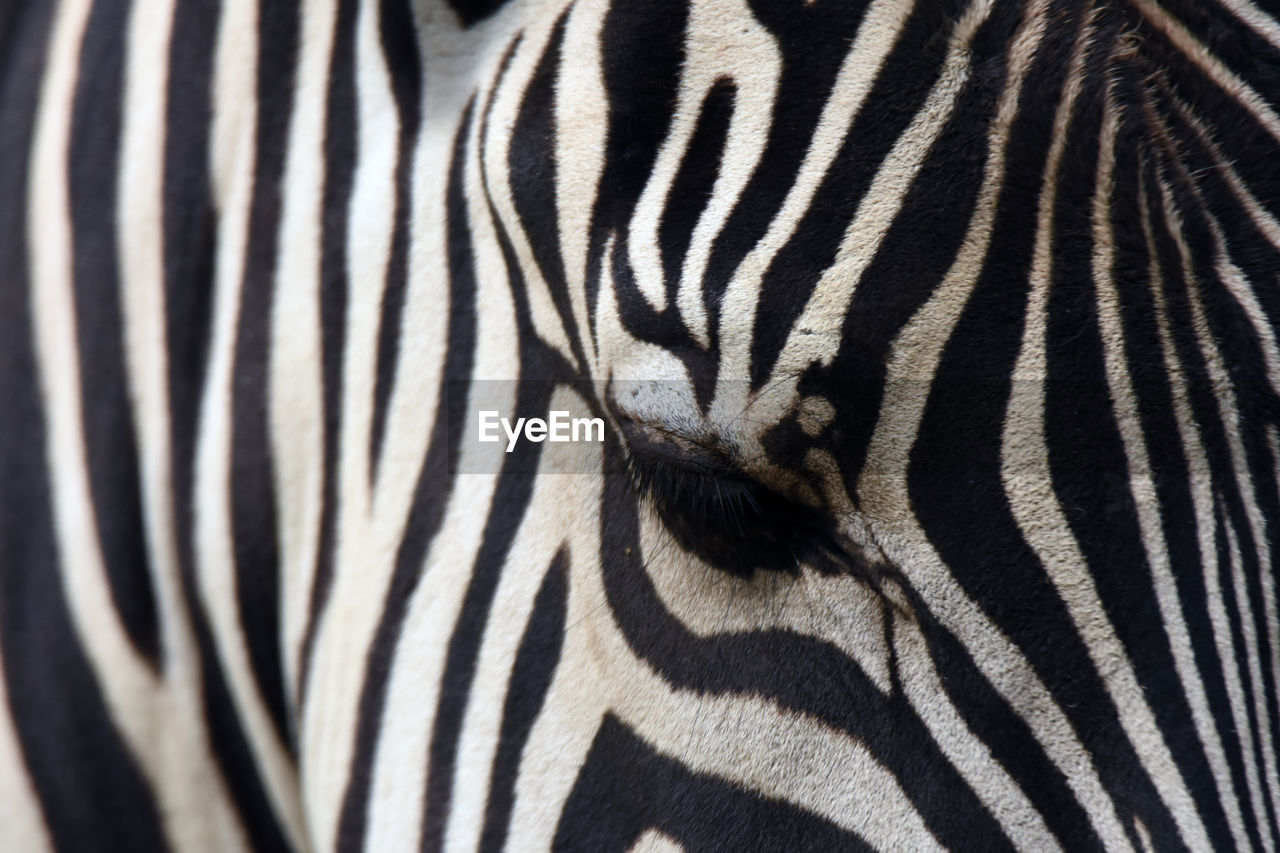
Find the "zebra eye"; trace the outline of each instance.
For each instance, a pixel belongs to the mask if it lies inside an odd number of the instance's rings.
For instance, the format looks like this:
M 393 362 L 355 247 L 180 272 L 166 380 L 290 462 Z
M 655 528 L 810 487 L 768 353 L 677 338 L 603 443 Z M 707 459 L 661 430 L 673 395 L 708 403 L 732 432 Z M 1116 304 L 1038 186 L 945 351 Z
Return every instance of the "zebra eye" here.
M 740 471 L 724 453 L 621 419 L 621 426 L 629 447 L 628 466 L 634 482 L 682 547 L 710 564 L 738 576 L 749 577 L 758 569 L 796 574 L 803 563 L 827 572 L 840 569 L 833 523 L 823 511 L 786 497 Z

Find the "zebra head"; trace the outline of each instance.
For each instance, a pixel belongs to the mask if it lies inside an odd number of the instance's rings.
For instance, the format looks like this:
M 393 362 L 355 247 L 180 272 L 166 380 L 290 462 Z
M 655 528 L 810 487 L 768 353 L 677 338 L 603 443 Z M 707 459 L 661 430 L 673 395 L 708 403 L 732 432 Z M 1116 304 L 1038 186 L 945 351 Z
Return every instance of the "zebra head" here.
M 0 846 L 135 849 L 1274 850 L 1280 841 L 1280 616 L 1274 557 L 1280 525 L 1280 174 L 1280 19 L 1264 0 L 413 0 L 61 1 L 0 6 L 0 569 Z M 528 418 L 568 409 L 601 420 L 598 442 L 485 444 L 475 410 Z
M 1276 428 L 1275 178 L 1265 167 L 1279 140 L 1274 23 L 1255 8 L 1203 12 L 1143 0 L 1133 3 L 648 4 L 642 8 L 574 6 L 511 48 L 494 84 L 502 131 L 478 137 L 485 162 L 500 163 L 511 198 L 493 204 L 500 229 L 529 243 L 514 254 L 522 279 L 540 286 L 565 360 L 596 381 L 640 500 L 606 494 L 601 567 L 610 604 L 632 647 L 668 681 L 697 695 L 755 693 L 870 743 L 936 837 L 952 844 L 971 830 L 1033 848 L 1051 836 L 1122 848 L 1179 838 L 1193 849 L 1266 840 L 1275 832 L 1274 657 L 1280 647 L 1271 565 Z M 1239 740 L 1218 723 L 1228 707 L 1253 733 Z M 652 582 L 608 589 L 611 572 Z M 666 633 L 639 625 L 667 614 Z M 798 757 L 778 778 L 803 776 Z M 947 764 L 945 783 L 922 768 Z

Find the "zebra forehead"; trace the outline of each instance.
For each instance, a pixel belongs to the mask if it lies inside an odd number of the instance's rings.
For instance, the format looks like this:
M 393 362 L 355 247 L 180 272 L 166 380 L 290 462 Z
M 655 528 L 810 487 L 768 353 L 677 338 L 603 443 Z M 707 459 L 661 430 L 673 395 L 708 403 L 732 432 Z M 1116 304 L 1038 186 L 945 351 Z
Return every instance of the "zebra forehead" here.
M 509 211 L 514 229 L 526 230 L 537 258 L 535 216 L 559 221 L 565 279 L 563 303 L 573 305 L 575 332 L 596 376 L 650 374 L 667 379 L 670 356 L 679 356 L 703 406 L 710 402 L 717 378 L 748 379 L 757 387 L 860 350 L 865 361 L 884 361 L 884 338 L 892 338 L 920 287 L 966 289 L 982 268 L 980 256 L 964 276 L 935 267 L 922 282 L 902 282 L 892 230 L 925 255 L 951 247 L 929 232 L 966 207 L 991 158 L 994 136 L 1037 121 L 1044 139 L 1064 85 L 1099 93 L 1119 60 L 1110 46 L 1123 28 L 1088 18 L 1090 70 L 1068 81 L 1055 71 L 1070 66 L 1072 38 L 1042 39 L 1046 17 L 1078 35 L 1086 16 L 1045 8 L 1038 17 L 1018 8 L 935 9 L 883 2 L 824 19 L 816 9 L 808 19 L 794 9 L 778 20 L 760 8 L 702 4 L 663 19 L 611 9 L 591 26 L 573 24 L 590 13 L 576 7 L 540 40 L 528 37 L 500 83 L 517 94 L 492 101 L 507 116 L 494 140 L 508 156 L 511 186 L 518 194 L 525 175 L 555 173 L 554 206 Z M 1045 163 L 999 162 L 1002 207 L 1034 222 Z M 546 102 L 531 96 L 547 86 L 574 96 L 557 98 L 544 126 L 534 119 Z M 600 93 L 573 88 L 582 78 L 600 86 Z M 550 62 L 568 53 L 576 72 Z M 1086 109 L 1100 114 L 1101 98 L 1093 97 Z M 1003 86 L 1013 72 L 1019 86 Z M 541 262 L 531 275 L 549 273 Z

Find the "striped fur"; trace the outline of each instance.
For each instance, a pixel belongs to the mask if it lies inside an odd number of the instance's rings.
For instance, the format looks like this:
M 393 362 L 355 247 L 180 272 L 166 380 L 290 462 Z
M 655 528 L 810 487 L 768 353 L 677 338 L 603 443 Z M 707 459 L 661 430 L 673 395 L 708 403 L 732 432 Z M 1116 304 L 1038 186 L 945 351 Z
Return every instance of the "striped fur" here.
M 1260 0 L 537 1 L 65 0 L 0 8 L 0 826 L 5 849 L 772 849 L 1275 850 L 1280 842 L 1280 608 L 1275 581 L 1280 505 L 1280 14 Z M 521 416 L 577 407 L 609 421 L 603 445 L 545 445 L 491 473 L 469 473 L 468 408 L 485 387 Z M 571 452 L 589 474 L 554 475 Z

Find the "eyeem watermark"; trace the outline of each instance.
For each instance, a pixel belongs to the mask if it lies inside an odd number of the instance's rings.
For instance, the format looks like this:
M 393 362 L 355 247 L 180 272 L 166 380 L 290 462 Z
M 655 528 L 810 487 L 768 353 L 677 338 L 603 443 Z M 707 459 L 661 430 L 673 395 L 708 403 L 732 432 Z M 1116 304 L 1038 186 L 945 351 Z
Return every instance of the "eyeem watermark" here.
M 540 474 L 578 474 L 600 476 L 606 464 L 624 464 L 621 454 L 607 452 L 615 436 L 602 402 L 605 392 L 603 384 L 588 380 L 557 381 L 538 379 L 514 380 L 449 380 L 445 385 L 448 465 L 450 473 L 487 475 L 525 471 Z
M 545 441 L 562 442 L 604 441 L 605 425 L 602 418 L 573 418 L 568 410 L 552 410 L 548 419 L 533 417 L 516 419 L 515 424 L 495 410 L 483 410 L 478 412 L 478 442 L 493 443 L 501 441 L 498 431 L 500 425 L 507 442 L 505 453 L 510 453 L 515 449 L 522 435 L 525 440 L 536 443 Z

